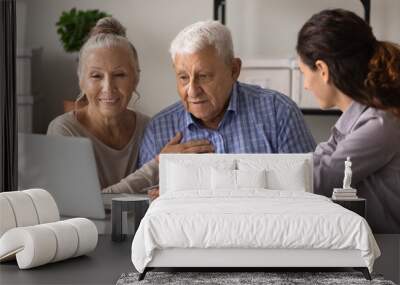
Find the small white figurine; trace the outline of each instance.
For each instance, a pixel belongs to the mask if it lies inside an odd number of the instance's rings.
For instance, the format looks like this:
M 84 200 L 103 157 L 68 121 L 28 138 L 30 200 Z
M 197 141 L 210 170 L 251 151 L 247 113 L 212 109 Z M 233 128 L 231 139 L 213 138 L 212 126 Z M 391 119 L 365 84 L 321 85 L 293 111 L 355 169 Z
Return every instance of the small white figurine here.
M 352 171 L 351 166 L 352 168 L 352 163 L 349 156 L 347 159 L 344 163 L 345 166 L 343 184 L 343 188 L 334 188 L 333 191 L 332 195 L 332 199 L 337 200 L 348 200 L 357 199 L 357 189 L 352 188 L 351 185 L 352 175 Z
M 344 162 L 345 166 L 344 174 L 343 185 L 343 189 L 353 189 L 351 188 L 352 172 L 352 168 L 351 170 L 352 162 L 350 161 L 350 157 L 347 157 L 347 160 Z

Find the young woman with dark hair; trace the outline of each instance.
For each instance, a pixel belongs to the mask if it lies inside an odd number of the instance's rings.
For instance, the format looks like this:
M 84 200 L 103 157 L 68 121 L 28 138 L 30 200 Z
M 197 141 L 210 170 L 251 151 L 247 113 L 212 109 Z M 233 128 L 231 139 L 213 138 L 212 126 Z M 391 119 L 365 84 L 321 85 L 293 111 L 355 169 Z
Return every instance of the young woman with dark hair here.
M 338 107 L 343 113 L 333 128 L 329 140 L 318 145 L 314 154 L 314 191 L 319 194 L 330 196 L 334 187 L 340 187 L 343 180 L 344 161 L 350 156 L 353 163 L 352 186 L 358 189 L 358 195 L 367 199 L 367 219 L 374 232 L 383 233 L 400 233 L 400 153 L 400 73 L 400 47 L 392 43 L 377 40 L 373 34 L 370 26 L 361 18 L 352 12 L 339 9 L 325 10 L 314 15 L 306 22 L 299 32 L 296 47 L 299 58 L 299 66 L 304 76 L 304 87 L 314 95 L 322 109 Z

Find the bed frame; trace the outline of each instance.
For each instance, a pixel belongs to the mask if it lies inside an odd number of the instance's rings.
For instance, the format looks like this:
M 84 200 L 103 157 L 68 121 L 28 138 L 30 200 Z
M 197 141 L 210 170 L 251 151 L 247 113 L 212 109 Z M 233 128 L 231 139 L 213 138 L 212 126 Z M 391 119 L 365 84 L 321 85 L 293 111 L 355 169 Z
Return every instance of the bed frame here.
M 247 271 L 244 269 L 257 268 L 328 268 L 349 267 L 361 271 L 366 279 L 372 280 L 365 262 L 362 258 L 359 250 L 304 249 L 270 249 L 238 248 L 208 248 L 204 249 L 196 248 L 168 248 L 155 250 L 153 257 L 143 272 L 139 276 L 139 280 L 143 280 L 147 272 L 156 268 L 231 268 L 240 271 Z M 176 159 L 183 158 L 202 163 L 224 158 L 233 160 L 242 158 L 251 159 L 257 159 L 288 160 L 299 159 L 305 161 L 309 167 L 308 179 L 312 182 L 313 176 L 313 169 L 312 154 L 280 154 L 279 156 L 275 154 L 220 154 L 216 155 L 182 154 L 162 154 L 160 160 L 160 187 L 161 195 L 166 188 L 166 179 L 168 181 L 166 160 L 170 161 Z M 309 183 L 307 191 L 313 193 L 313 183 Z
M 294 268 L 298 267 L 303 268 L 319 268 L 324 267 L 328 268 L 337 267 L 350 267 L 362 272 L 367 281 L 372 279 L 359 250 L 338 250 L 316 249 L 239 249 L 235 248 L 217 249 L 170 248 L 172 249 L 155 250 L 153 259 L 139 276 L 139 280 L 143 280 L 147 272 L 156 268 L 236 268 L 240 271 L 246 271 L 245 268 Z

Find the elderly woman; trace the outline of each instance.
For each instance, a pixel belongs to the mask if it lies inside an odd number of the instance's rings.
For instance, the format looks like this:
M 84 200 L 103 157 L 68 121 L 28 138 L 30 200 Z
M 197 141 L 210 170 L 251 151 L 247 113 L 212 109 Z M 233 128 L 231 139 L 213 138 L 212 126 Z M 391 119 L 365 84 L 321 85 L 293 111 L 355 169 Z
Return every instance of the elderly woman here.
M 337 9 L 335 10 L 325 10 L 311 17 L 300 30 L 297 42 L 300 69 L 304 75 L 304 87 L 312 92 L 322 108 L 338 107 L 343 113 L 333 128 L 329 140 L 318 145 L 314 153 L 314 192 L 330 196 L 334 187 L 341 187 L 345 159 L 350 156 L 352 163 L 352 187 L 357 188 L 360 196 L 367 199 L 367 220 L 375 233 L 400 233 L 400 158 L 400 149 L 397 144 L 400 140 L 400 48 L 388 42 L 378 41 L 373 34 L 370 26 L 353 12 Z
M 154 158 L 137 171 L 138 150 L 143 133 L 149 118 L 141 113 L 127 108 L 129 102 L 138 85 L 140 72 L 138 56 L 135 48 L 125 36 L 125 28 L 114 18 L 107 17 L 100 20 L 92 30 L 89 38 L 80 51 L 78 68 L 79 84 L 82 92 L 79 101 L 87 101 L 83 107 L 59 116 L 51 122 L 48 128 L 48 135 L 58 135 L 89 138 L 93 144 L 101 187 L 103 192 L 110 193 L 138 193 L 144 188 L 158 183 L 158 161 Z M 211 145 L 206 141 L 194 141 L 184 144 L 178 144 L 180 138 L 178 133 L 163 150 L 163 152 L 207 152 L 212 151 Z

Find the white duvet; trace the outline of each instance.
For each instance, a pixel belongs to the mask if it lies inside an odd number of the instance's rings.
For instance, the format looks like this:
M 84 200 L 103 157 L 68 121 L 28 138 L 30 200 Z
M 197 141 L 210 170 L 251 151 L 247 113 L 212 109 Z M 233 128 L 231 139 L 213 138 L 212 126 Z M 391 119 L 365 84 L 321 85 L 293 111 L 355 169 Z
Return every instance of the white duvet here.
M 322 196 L 304 192 L 286 191 L 273 191 L 253 189 L 230 192 L 220 192 L 217 198 L 214 193 L 208 196 L 203 193 L 200 197 L 197 191 L 190 191 L 166 193 L 153 202 L 141 222 L 132 244 L 132 261 L 136 269 L 141 273 L 152 258 L 155 249 L 175 248 L 242 248 L 305 249 L 359 249 L 366 265 L 372 273 L 373 262 L 380 255 L 380 251 L 373 236 L 369 226 L 364 218 L 332 202 L 327 198 Z

